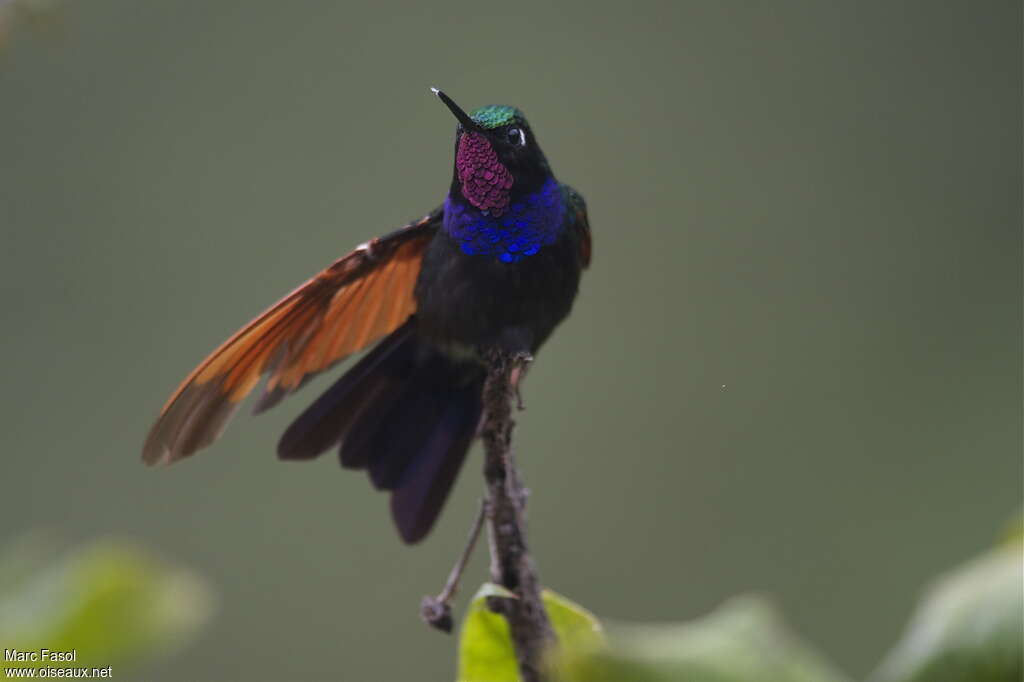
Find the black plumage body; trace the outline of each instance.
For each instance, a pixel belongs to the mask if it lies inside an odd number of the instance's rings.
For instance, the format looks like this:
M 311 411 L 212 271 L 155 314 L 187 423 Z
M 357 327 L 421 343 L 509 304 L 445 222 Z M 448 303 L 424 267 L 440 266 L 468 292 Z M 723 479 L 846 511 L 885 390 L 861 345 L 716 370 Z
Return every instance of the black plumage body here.
M 415 290 L 419 333 L 427 342 L 455 357 L 473 354 L 480 348 L 499 346 L 511 352 L 535 353 L 555 328 L 569 313 L 577 293 L 582 267 L 579 233 L 567 223 L 562 227 L 556 240 L 530 257 L 514 263 L 506 263 L 494 258 L 465 254 L 456 241 L 441 229 L 428 246 Z M 567 211 L 566 220 L 572 220 L 575 216 Z

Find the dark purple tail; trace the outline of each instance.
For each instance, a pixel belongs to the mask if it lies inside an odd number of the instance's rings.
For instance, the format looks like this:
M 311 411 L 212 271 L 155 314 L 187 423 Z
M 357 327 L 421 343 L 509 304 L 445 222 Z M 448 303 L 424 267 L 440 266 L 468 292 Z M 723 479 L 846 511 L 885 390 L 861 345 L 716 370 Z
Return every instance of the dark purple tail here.
M 367 469 L 375 488 L 392 491 L 391 512 L 403 541 L 413 544 L 427 535 L 440 512 L 471 443 L 480 418 L 483 375 L 480 369 L 458 364 L 421 343 L 415 333 L 414 324 L 411 320 L 383 340 L 312 404 L 290 426 L 279 441 L 278 454 L 283 459 L 311 459 L 340 443 L 340 461 L 345 468 Z

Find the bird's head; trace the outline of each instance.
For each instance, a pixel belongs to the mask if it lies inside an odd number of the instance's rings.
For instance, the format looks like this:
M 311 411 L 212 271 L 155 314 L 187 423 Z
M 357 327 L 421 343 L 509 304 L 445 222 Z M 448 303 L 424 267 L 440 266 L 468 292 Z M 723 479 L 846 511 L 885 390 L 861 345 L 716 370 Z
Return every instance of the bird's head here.
M 451 98 L 435 88 L 431 89 L 451 111 L 459 122 L 456 133 L 455 158 L 451 196 L 457 196 L 473 207 L 490 215 L 499 216 L 505 212 L 514 197 L 534 192 L 551 178 L 551 170 L 522 112 L 514 107 L 503 105 L 490 105 L 478 108 L 467 115 Z

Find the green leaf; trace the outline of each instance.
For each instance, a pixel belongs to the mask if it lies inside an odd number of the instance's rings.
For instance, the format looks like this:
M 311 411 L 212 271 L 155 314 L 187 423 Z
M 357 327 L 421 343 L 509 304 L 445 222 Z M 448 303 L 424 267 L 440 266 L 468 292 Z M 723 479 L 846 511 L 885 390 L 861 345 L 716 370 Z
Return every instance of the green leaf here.
M 603 629 L 597 617 L 588 610 L 555 592 L 545 589 L 542 593 L 542 598 L 553 627 L 558 637 L 560 647 L 568 652 L 585 651 L 604 645 L 605 640 Z
M 101 541 L 56 559 L 36 557 L 39 562 L 27 578 L 23 566 L 8 556 L 0 557 L 0 580 L 0 640 L 5 648 L 33 651 L 45 648 L 55 651 L 76 651 L 75 663 L 69 665 L 106 667 L 148 658 L 179 643 L 206 622 L 211 612 L 209 590 L 194 573 L 167 564 L 127 542 Z M 38 661 L 27 665 L 44 666 L 49 662 Z M 23 543 L 14 550 L 25 549 Z
M 499 585 L 486 583 L 478 591 L 471 602 L 461 630 L 459 652 L 459 682 L 517 682 L 519 678 L 517 665 L 507 623 L 504 617 L 489 610 L 486 604 L 487 597 L 515 598 L 514 594 Z M 601 645 L 604 640 L 600 624 L 593 614 L 562 596 L 545 589 L 541 596 L 559 642 L 559 650 L 565 652 L 588 651 Z
M 1024 551 L 1019 534 L 1009 537 L 1001 546 L 939 579 L 930 587 L 912 618 L 905 634 L 871 678 L 873 682 L 1018 682 L 1023 678 L 1024 632 Z
M 576 654 L 569 651 L 562 662 L 560 682 L 769 682 L 842 682 L 846 678 L 785 628 L 771 606 L 760 597 L 744 596 L 730 600 L 713 613 L 695 621 L 675 624 L 621 625 L 609 628 L 609 646 Z

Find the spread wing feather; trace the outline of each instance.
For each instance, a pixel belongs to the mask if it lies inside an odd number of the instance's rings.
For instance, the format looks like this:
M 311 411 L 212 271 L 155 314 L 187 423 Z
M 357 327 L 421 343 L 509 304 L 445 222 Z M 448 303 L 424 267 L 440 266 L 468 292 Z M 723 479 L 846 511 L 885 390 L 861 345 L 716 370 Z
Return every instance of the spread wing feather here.
M 421 220 L 359 247 L 297 288 L 236 333 L 196 367 L 168 400 L 150 431 L 143 449 L 143 460 L 150 464 L 175 462 L 210 444 L 219 436 L 243 399 L 250 393 L 264 373 L 269 374 L 265 392 L 257 407 L 258 411 L 269 408 L 318 373 L 397 328 L 416 310 L 413 292 L 425 249 L 441 221 L 442 212 L 439 208 Z

